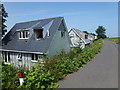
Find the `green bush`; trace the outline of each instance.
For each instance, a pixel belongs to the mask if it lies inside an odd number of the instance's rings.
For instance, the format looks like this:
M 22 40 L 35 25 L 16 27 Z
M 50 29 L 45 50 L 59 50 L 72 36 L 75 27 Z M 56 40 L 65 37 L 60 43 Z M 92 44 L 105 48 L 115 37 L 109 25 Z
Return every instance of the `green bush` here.
M 17 68 L 18 67 L 14 67 L 11 65 L 7 65 L 3 63 L 2 64 L 2 88 L 16 88 L 20 85 L 19 81 L 18 72 L 19 70 L 23 70 L 21 71 L 24 72 L 24 78 L 26 76 L 28 71 L 25 69 L 21 67 Z
M 70 52 L 68 54 L 62 53 L 56 57 L 52 59 L 48 59 L 47 57 L 42 65 L 40 61 L 34 65 L 33 69 L 28 72 L 25 76 L 23 85 L 21 86 L 19 86 L 17 74 L 16 74 L 18 69 L 13 67 L 4 65 L 3 68 L 2 74 L 3 76 L 3 82 L 2 86 L 8 88 L 26 88 L 34 89 L 35 88 L 51 88 L 51 89 L 59 87 L 58 86 L 57 82 L 61 79 L 62 79 L 67 75 L 76 71 L 79 70 L 80 67 L 82 67 L 93 58 L 94 58 L 96 54 L 100 52 L 100 48 L 102 47 L 102 39 L 101 39 L 94 41 L 91 46 L 87 46 L 85 49 L 81 50 L 81 49 L 77 47 L 78 48 L 72 48 Z M 8 74 L 8 75 L 5 74 L 9 73 Z M 13 83 L 15 84 L 12 84 Z

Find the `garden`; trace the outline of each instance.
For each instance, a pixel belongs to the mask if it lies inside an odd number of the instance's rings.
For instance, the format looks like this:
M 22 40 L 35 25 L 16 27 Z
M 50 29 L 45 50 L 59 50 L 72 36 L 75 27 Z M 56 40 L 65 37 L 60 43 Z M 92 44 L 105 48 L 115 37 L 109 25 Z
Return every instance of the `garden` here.
M 58 87 L 59 86 L 57 82 L 65 77 L 70 74 L 77 71 L 82 67 L 83 67 L 90 61 L 99 53 L 101 49 L 103 44 L 103 40 L 101 39 L 97 39 L 99 40 L 94 40 L 92 44 L 90 46 L 86 46 L 85 50 L 78 47 L 74 48 L 71 48 L 71 51 L 68 53 L 61 52 L 61 54 L 51 59 L 48 59 L 46 56 L 44 59 L 44 64 L 42 63 L 38 60 L 38 61 L 31 70 L 28 70 L 22 67 L 12 67 L 12 65 L 5 65 L 2 61 L 2 67 L 1 65 L 2 71 L 2 88 L 27 88 L 31 89 L 38 88 L 49 88 L 53 89 Z M 19 69 L 20 70 L 22 70 L 24 74 L 24 80 L 23 85 L 20 86 L 18 74 Z

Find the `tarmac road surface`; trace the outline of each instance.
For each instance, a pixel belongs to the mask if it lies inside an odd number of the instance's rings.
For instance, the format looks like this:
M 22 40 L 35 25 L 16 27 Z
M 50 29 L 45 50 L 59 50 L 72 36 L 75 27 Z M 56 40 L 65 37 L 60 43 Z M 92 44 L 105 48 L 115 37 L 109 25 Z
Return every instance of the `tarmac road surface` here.
M 58 82 L 59 86 L 58 88 L 118 88 L 118 47 L 120 46 L 108 40 L 104 40 L 104 44 L 102 50 L 101 48 L 101 53 L 97 54 L 96 57 L 86 64 L 87 65 L 76 72 L 66 77 L 62 80 Z

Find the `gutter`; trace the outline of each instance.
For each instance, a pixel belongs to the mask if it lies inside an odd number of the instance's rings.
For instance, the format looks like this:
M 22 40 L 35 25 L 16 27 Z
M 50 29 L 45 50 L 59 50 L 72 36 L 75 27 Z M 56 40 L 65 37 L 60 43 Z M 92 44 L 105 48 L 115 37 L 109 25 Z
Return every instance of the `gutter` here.
M 0 51 L 6 51 L 15 52 L 28 53 L 41 54 L 48 54 L 46 53 L 38 52 L 34 52 L 24 51 L 12 50 L 0 49 Z

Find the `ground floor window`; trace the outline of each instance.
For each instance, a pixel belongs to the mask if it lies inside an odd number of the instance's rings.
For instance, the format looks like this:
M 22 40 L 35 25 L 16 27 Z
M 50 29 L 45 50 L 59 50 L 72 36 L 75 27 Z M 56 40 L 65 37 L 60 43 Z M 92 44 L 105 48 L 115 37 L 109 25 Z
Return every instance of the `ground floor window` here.
M 10 60 L 10 52 L 4 52 L 3 54 L 5 55 L 3 57 L 5 62 L 9 62 Z
M 32 60 L 34 60 L 34 54 L 31 54 Z
M 8 52 L 8 61 L 10 61 L 10 52 Z
M 6 63 L 7 61 L 8 63 L 7 56 L 7 52 L 4 52 L 5 56 L 4 58 Z
M 31 54 L 32 61 L 33 60 L 39 60 L 37 59 L 41 60 L 42 56 L 41 58 L 41 55 L 37 54 Z
M 35 60 L 38 60 L 38 56 L 39 55 L 35 54 Z
M 21 61 L 22 61 L 22 53 L 18 53 L 18 60 Z
M 37 60 L 38 59 L 38 55 L 36 54 L 31 54 L 32 58 L 32 60 Z

